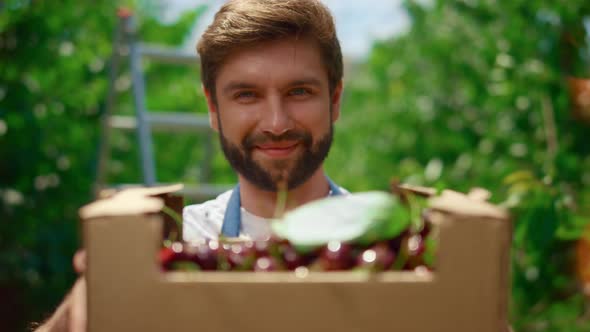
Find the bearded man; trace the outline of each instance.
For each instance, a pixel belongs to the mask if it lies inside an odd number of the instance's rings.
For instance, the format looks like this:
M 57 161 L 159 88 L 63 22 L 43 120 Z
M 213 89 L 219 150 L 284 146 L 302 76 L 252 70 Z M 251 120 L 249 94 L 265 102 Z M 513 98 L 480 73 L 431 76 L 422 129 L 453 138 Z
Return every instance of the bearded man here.
M 329 151 L 333 137 L 333 125 L 339 117 L 343 75 L 341 50 L 332 17 L 328 9 L 317 0 L 278 1 L 272 0 L 234 0 L 226 3 L 216 15 L 214 21 L 204 33 L 197 47 L 201 62 L 203 88 L 207 101 L 211 126 L 218 133 L 225 156 L 238 175 L 239 183 L 235 188 L 206 203 L 185 207 L 183 214 L 183 234 L 186 241 L 216 238 L 220 235 L 258 240 L 268 238 L 270 231 L 269 218 L 273 218 L 281 190 L 286 192 L 285 210 L 289 210 L 311 201 L 331 195 L 337 195 L 347 192 L 333 183 L 325 174 L 322 165 Z

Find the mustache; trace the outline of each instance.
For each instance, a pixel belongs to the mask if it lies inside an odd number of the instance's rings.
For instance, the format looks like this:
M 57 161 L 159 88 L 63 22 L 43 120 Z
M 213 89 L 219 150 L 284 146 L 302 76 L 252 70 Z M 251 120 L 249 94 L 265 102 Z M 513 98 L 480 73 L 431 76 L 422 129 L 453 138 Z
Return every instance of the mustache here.
M 249 150 L 254 148 L 258 145 L 269 143 L 269 142 L 276 143 L 283 141 L 302 141 L 306 146 L 310 146 L 312 142 L 311 134 L 304 131 L 288 131 L 280 135 L 275 135 L 271 133 L 265 133 L 251 134 L 246 136 L 243 141 L 242 144 L 244 148 Z

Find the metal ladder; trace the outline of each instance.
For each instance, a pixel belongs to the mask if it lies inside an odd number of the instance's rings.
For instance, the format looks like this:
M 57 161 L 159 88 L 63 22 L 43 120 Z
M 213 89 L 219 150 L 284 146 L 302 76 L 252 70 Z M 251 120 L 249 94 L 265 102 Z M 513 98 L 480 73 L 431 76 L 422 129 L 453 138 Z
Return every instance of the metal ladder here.
M 186 186 L 180 194 L 198 201 L 212 198 L 231 187 L 226 185 L 215 185 L 207 183 L 210 178 L 211 168 L 210 162 L 214 151 L 213 140 L 213 133 L 209 126 L 209 116 L 178 112 L 164 112 L 148 111 L 146 107 L 145 80 L 142 68 L 142 59 L 147 59 L 164 63 L 188 65 L 196 65 L 200 59 L 195 55 L 167 48 L 141 43 L 136 40 L 136 26 L 134 17 L 131 11 L 121 8 L 118 12 L 119 22 L 115 34 L 113 52 L 110 68 L 108 93 L 104 113 L 101 120 L 101 132 L 95 188 L 95 193 L 97 197 L 102 190 L 111 188 L 118 189 L 137 185 L 121 184 L 112 186 L 106 184 L 108 166 L 110 159 L 110 136 L 113 129 L 137 132 L 143 179 L 143 185 L 148 186 L 162 185 L 157 182 L 154 154 L 152 142 L 152 131 L 162 131 L 207 133 L 207 138 L 204 146 L 205 152 L 205 163 L 202 168 L 200 183 L 198 186 Z M 132 90 L 135 107 L 135 116 L 112 115 L 116 97 L 115 83 L 121 59 L 125 55 L 129 57 L 132 80 Z

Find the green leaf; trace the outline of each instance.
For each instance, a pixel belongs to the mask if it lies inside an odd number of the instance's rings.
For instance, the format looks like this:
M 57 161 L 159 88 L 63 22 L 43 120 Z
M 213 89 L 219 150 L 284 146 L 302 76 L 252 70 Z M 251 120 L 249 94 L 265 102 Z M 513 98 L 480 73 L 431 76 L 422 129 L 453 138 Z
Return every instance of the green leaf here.
M 425 240 L 425 244 L 424 261 L 427 266 L 435 266 L 436 262 L 435 263 L 436 257 L 436 250 L 438 247 L 438 242 L 436 238 L 432 236 L 428 236 Z
M 281 219 L 275 220 L 272 224 L 273 231 L 280 237 L 287 239 L 297 247 L 303 250 L 327 244 L 331 241 L 355 241 L 365 244 L 394 237 L 398 235 L 409 226 L 409 214 L 407 210 L 394 195 L 383 192 L 364 192 L 346 195 L 331 197 L 309 203 L 287 213 Z

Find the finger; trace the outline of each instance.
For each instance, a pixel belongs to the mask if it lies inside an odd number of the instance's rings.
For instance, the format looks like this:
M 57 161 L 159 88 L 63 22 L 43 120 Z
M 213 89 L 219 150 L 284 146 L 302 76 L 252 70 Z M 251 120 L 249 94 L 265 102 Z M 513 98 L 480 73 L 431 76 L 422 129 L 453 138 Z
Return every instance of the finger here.
M 73 264 L 75 271 L 79 274 L 81 274 L 85 272 L 86 268 L 86 250 L 82 249 L 76 252 L 73 258 Z
M 71 294 L 68 294 L 53 314 L 48 320 L 44 322 L 42 326 L 38 327 L 34 332 L 60 332 L 67 331 L 68 321 L 72 299 Z
M 69 332 L 86 332 L 87 318 L 86 285 L 86 281 L 84 277 L 80 277 L 76 282 L 72 290 L 71 295 L 71 302 L 69 320 Z

